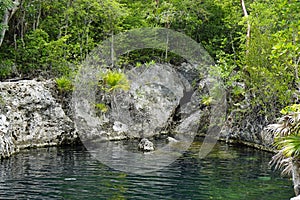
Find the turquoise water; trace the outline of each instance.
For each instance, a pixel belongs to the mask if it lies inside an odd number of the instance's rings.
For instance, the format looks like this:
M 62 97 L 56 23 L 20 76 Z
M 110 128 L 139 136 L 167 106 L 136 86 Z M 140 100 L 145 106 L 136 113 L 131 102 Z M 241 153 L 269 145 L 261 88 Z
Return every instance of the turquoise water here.
M 59 148 L 55 147 L 27 150 L 16 155 L 9 159 L 0 162 L 0 199 L 123 199 L 198 199 L 202 200 L 213 199 L 236 200 L 285 200 L 293 196 L 292 181 L 287 178 L 281 178 L 278 172 L 274 172 L 267 166 L 272 154 L 245 147 L 241 147 L 219 143 L 205 159 L 199 159 L 197 155 L 200 146 L 200 142 L 194 142 L 189 151 L 171 165 L 158 171 L 145 175 L 136 175 L 115 171 L 97 161 L 82 147 L 72 148 Z

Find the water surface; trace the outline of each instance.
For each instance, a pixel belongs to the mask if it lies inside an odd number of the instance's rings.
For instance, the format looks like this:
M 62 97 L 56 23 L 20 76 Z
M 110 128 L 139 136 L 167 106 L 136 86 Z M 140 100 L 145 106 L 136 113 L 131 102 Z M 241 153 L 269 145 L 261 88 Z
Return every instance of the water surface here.
M 292 182 L 287 178 L 281 178 L 278 172 L 274 172 L 267 166 L 272 154 L 247 147 L 241 147 L 218 143 L 212 152 L 204 159 L 198 159 L 199 142 L 194 142 L 189 151 L 169 166 L 158 171 L 145 175 L 135 175 L 113 170 L 93 158 L 83 147 L 71 148 L 59 148 L 53 147 L 27 150 L 0 162 L 0 199 L 197 199 L 204 200 L 213 199 L 236 200 L 281 200 L 288 199 L 293 196 Z

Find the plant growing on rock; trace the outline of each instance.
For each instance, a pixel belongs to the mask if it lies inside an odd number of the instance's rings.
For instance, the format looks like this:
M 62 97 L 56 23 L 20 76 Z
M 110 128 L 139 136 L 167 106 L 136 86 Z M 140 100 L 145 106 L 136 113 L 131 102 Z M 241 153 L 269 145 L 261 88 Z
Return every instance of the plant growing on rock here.
M 96 101 L 101 103 L 95 103 L 95 107 L 97 110 L 98 114 L 104 114 L 108 111 L 111 104 L 115 99 L 114 95 L 117 90 L 125 91 L 129 90 L 130 86 L 129 82 L 125 74 L 122 72 L 115 70 L 108 70 L 107 72 L 103 73 L 100 74 L 98 88 L 99 86 L 100 91 L 100 95 Z
M 107 106 L 103 103 L 98 103 L 95 105 L 96 109 L 98 109 L 100 112 L 105 113 L 109 110 L 108 109 Z
M 69 92 L 73 90 L 73 85 L 71 80 L 69 80 L 71 79 L 65 76 L 61 76 L 63 77 L 57 78 L 56 77 L 55 81 L 57 85 L 59 92 L 63 93 L 64 92 Z
M 285 108 L 280 112 L 284 114 L 284 116 L 280 118 L 277 124 L 271 124 L 266 128 L 268 132 L 274 135 L 274 144 L 278 151 L 271 159 L 270 164 L 276 168 L 274 169 L 282 169 L 282 174 L 287 175 L 292 175 L 294 187 L 294 191 L 296 195 L 300 195 L 300 114 L 299 110 L 300 106 L 299 104 L 294 104 L 296 105 L 289 106 Z
M 103 83 L 102 87 L 105 91 L 110 92 L 112 92 L 116 90 L 117 89 L 121 89 L 125 91 L 127 91 L 128 90 L 130 86 L 125 74 L 121 72 L 115 71 L 109 71 L 103 75 Z

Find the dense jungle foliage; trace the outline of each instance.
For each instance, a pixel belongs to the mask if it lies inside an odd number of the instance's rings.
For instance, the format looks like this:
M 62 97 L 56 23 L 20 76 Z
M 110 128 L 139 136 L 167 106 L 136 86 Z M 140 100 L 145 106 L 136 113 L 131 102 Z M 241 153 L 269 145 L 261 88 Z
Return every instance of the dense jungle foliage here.
M 0 15 L 2 22 L 0 26 L 0 80 L 19 77 L 24 78 L 48 78 L 71 77 L 77 66 L 94 47 L 112 35 L 135 28 L 146 27 L 163 27 L 184 33 L 201 44 L 215 60 L 216 68 L 221 74 L 224 81 L 229 98 L 229 109 L 242 110 L 253 110 L 258 114 L 270 116 L 276 111 L 289 104 L 297 102 L 297 97 L 300 85 L 299 78 L 300 46 L 299 38 L 300 30 L 300 2 L 296 0 L 171 0 L 148 0 L 144 1 L 134 0 L 0 0 Z M 133 52 L 123 59 L 124 63 L 147 62 L 153 60 L 157 62 L 172 62 L 173 55 L 169 59 L 158 58 L 159 51 L 145 49 Z

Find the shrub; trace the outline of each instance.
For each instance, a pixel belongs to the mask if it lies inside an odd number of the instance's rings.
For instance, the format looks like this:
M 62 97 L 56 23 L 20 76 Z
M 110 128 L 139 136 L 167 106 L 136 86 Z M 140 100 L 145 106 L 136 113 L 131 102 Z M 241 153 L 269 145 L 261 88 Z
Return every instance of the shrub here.
M 103 75 L 104 89 L 105 90 L 109 92 L 113 91 L 117 89 L 121 89 L 127 91 L 129 88 L 130 87 L 129 82 L 125 74 L 121 72 L 115 71 L 109 71 Z
M 100 112 L 105 113 L 109 110 L 108 109 L 106 105 L 102 103 L 98 103 L 95 105 L 96 109 L 98 109 Z
M 12 72 L 13 66 L 13 62 L 10 60 L 5 60 L 1 63 L 0 64 L 0 80 L 3 79 L 7 78 Z
M 71 79 L 66 76 L 61 76 L 63 77 L 57 78 L 56 77 L 55 81 L 57 85 L 57 87 L 59 91 L 59 92 L 63 93 L 61 92 L 69 92 L 73 90 L 73 85 Z

